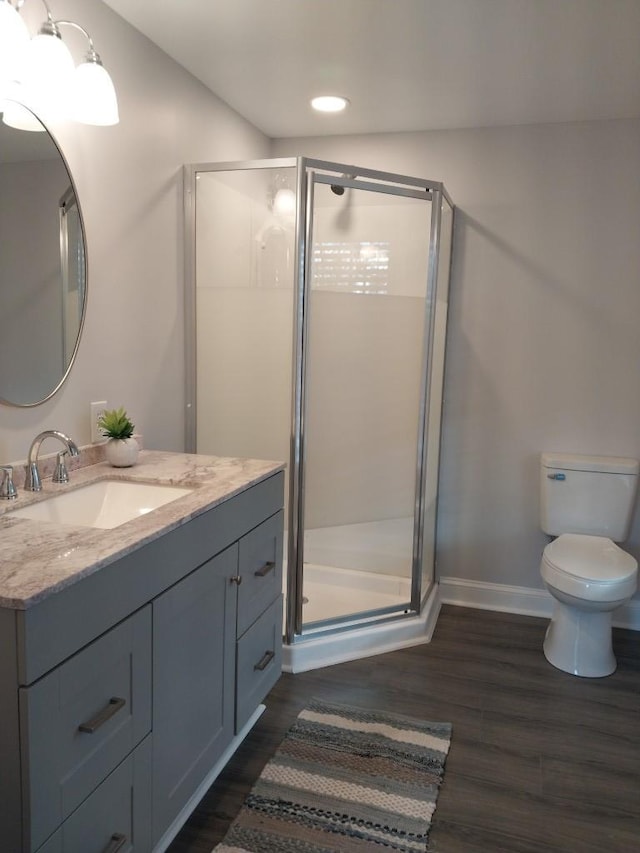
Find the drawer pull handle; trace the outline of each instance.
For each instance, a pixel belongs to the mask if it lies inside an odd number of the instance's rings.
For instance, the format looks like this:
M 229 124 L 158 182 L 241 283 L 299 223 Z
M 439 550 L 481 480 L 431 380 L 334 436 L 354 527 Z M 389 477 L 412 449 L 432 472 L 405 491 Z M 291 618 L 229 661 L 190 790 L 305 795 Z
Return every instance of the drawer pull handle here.
M 265 563 L 263 567 L 254 572 L 254 576 L 262 578 L 266 576 L 270 572 L 275 569 L 275 562 L 270 561 Z
M 116 853 L 123 848 L 127 841 L 127 837 L 123 834 L 118 833 L 114 833 L 111 838 L 107 846 L 102 853 Z
M 230 580 L 231 583 L 235 583 L 238 587 L 242 582 L 242 576 L 238 575 L 234 576 L 231 576 L 229 580 Z
M 124 698 L 113 697 L 109 700 L 109 704 L 93 718 L 77 726 L 80 732 L 92 734 L 116 714 L 127 703 Z
M 254 671 L 263 671 L 275 657 L 275 653 L 272 649 L 266 652 L 258 663 L 254 665 Z

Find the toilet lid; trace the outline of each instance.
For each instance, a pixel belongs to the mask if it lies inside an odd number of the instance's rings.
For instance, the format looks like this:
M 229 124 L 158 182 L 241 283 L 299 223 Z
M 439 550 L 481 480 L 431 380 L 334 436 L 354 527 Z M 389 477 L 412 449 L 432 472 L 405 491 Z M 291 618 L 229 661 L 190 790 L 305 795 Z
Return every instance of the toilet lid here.
M 543 549 L 545 558 L 554 568 L 587 581 L 607 583 L 629 579 L 637 572 L 637 562 L 632 556 L 620 548 L 610 538 L 578 534 L 562 534 Z

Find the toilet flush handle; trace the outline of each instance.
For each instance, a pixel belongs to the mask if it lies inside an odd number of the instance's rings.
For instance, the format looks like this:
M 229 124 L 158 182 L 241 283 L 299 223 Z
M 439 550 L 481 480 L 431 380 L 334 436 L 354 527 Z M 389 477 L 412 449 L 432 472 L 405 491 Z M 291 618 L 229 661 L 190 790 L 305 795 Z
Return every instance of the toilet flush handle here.
M 560 481 L 564 481 L 566 479 L 566 475 L 563 473 L 554 473 L 552 474 L 548 474 L 547 477 L 552 480 Z

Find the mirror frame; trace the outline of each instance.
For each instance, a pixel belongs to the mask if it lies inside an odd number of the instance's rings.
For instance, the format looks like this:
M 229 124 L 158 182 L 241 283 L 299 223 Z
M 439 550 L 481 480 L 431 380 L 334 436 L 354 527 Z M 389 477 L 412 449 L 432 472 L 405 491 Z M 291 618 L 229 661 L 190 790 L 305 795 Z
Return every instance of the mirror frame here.
M 68 161 L 57 138 L 46 123 L 31 109 L 19 101 L 5 97 L 4 101 L 12 101 L 20 105 L 23 109 L 27 109 L 42 126 L 55 147 L 66 170 L 70 186 L 74 194 L 79 221 L 83 245 L 84 291 L 84 296 L 81 315 L 79 321 L 76 339 L 69 361 L 59 382 L 43 397 L 33 402 L 22 403 L 9 400 L 0 395 L 0 404 L 16 408 L 33 408 L 42 404 L 52 398 L 61 388 L 67 379 L 74 364 L 80 345 L 87 311 L 88 293 L 88 272 L 89 268 L 86 229 L 82 208 L 75 181 Z

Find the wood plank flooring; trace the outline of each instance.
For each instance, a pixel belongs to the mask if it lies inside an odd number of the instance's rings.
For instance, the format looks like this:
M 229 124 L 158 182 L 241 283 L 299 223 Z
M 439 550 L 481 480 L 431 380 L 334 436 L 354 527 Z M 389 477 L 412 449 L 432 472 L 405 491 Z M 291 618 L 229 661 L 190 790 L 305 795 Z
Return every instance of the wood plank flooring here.
M 430 644 L 296 675 L 284 675 L 266 700 L 267 710 L 168 850 L 172 853 L 209 853 L 224 834 L 262 768 L 275 751 L 288 727 L 311 696 L 366 707 L 373 707 L 453 724 L 453 738 L 431 833 L 431 853 L 616 853 L 640 852 L 640 632 L 614 630 L 614 650 L 618 659 L 618 671 L 605 679 L 582 679 L 560 672 L 546 662 L 541 648 L 547 621 L 530 617 L 444 606 Z

